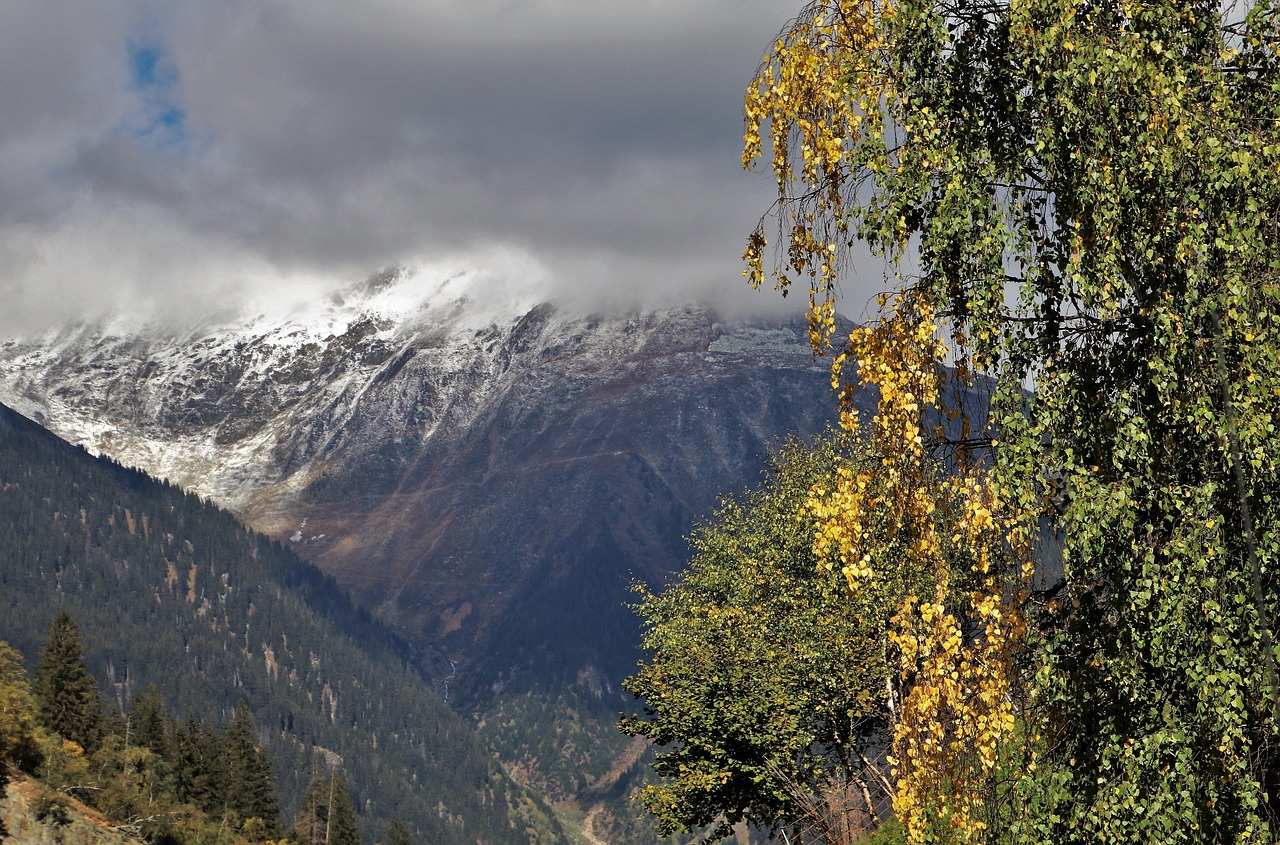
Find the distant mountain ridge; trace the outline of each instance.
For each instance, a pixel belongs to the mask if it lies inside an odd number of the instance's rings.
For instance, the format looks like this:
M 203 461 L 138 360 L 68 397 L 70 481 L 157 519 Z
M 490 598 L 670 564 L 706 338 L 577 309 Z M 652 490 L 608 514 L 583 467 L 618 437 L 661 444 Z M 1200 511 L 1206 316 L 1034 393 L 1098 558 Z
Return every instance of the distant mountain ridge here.
M 787 432 L 814 435 L 834 416 L 826 364 L 811 358 L 803 320 L 724 319 L 702 306 L 618 315 L 584 315 L 548 304 L 477 303 L 468 297 L 465 276 L 434 278 L 394 269 L 292 315 L 209 321 L 197 329 L 166 333 L 106 320 L 0 345 L 0 398 L 67 438 L 215 499 L 259 529 L 291 542 L 419 644 L 440 649 L 434 669 L 443 692 L 487 695 L 507 684 L 568 683 L 595 697 L 619 695 L 617 681 L 634 662 L 635 624 L 624 606 L 627 580 L 662 581 L 682 565 L 691 520 L 710 512 L 717 497 L 753 482 L 770 443 Z

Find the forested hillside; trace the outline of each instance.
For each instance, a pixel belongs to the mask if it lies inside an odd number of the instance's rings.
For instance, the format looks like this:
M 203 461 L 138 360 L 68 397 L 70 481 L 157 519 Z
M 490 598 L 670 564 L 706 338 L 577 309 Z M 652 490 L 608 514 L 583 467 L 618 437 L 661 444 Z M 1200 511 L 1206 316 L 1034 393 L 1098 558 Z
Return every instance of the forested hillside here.
M 422 684 L 406 646 L 354 605 L 332 580 L 276 543 L 246 529 L 225 512 L 191 495 L 68 445 L 0 405 L 0 639 L 10 641 L 32 666 L 44 632 L 59 609 L 69 611 L 84 632 L 87 662 L 107 697 L 122 706 L 153 683 L 172 714 L 220 724 L 229 720 L 238 700 L 246 700 L 275 766 L 287 818 L 292 819 L 317 764 L 338 765 L 366 831 L 384 832 L 394 814 L 404 819 L 417 841 L 523 843 L 537 830 L 541 841 L 560 842 L 563 836 L 540 804 L 503 777 L 473 738 L 470 729 Z
M 581 801 L 584 810 L 616 796 L 617 841 L 628 840 L 639 804 L 627 800 L 630 777 L 614 779 L 606 797 L 596 782 L 632 757 L 612 724 L 632 699 L 620 686 L 639 658 L 640 626 L 627 607 L 632 579 L 657 587 L 683 568 L 691 524 L 713 511 L 718 496 L 756 481 L 771 444 L 788 433 L 814 435 L 835 418 L 828 375 L 807 346 L 807 326 L 797 319 L 726 316 L 703 306 L 587 315 L 570 303 L 521 306 L 495 316 L 489 303 L 433 294 L 431 272 L 406 268 L 377 274 L 306 313 L 212 320 L 180 334 L 161 326 L 130 326 L 128 317 L 67 327 L 65 334 L 0 342 L 0 398 L 69 439 L 211 496 L 263 532 L 288 541 L 425 652 L 438 691 L 475 722 L 508 769 L 548 799 Z M 592 826 L 606 838 L 607 819 L 598 812 Z

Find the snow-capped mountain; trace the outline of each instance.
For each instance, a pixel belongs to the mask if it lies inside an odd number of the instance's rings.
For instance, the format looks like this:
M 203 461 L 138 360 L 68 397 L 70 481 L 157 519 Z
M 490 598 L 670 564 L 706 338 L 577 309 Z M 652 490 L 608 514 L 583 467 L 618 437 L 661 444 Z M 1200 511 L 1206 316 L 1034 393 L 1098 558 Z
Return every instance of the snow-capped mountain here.
M 304 487 L 308 452 L 323 448 L 355 412 L 368 385 L 395 358 L 408 352 L 434 373 L 437 391 L 473 393 L 484 387 L 485 379 L 469 380 L 470 370 L 485 368 L 485 349 L 501 325 L 512 325 L 526 309 L 517 306 L 506 313 L 467 308 L 463 272 L 437 280 L 422 280 L 403 270 L 389 270 L 319 303 L 309 302 L 248 317 L 212 315 L 183 330 L 140 324 L 123 315 L 70 326 L 32 339 L 0 341 L 0 396 L 6 404 L 48 426 L 63 438 L 165 478 L 241 513 L 260 492 L 282 482 Z
M 718 497 L 753 483 L 770 441 L 790 431 L 813 435 L 834 413 L 825 363 L 811 358 L 802 321 L 724 320 L 702 307 L 599 317 L 509 297 L 496 306 L 475 300 L 466 274 L 436 276 L 396 269 L 321 301 L 247 317 L 214 315 L 181 332 L 108 319 L 0 344 L 0 400 L 67 439 L 217 500 L 259 529 L 291 542 L 384 616 L 458 660 L 456 688 L 488 687 L 526 672 L 561 675 L 604 693 L 631 664 L 636 628 L 625 606 L 629 578 L 662 581 L 682 563 L 691 520 L 709 513 Z

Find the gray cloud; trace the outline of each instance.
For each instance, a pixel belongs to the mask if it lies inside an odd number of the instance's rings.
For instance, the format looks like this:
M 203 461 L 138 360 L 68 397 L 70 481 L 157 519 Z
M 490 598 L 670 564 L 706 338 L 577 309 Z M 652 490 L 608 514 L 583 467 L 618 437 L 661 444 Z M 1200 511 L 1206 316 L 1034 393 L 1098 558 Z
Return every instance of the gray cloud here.
M 0 322 L 12 331 L 119 304 L 198 308 L 259 287 L 304 278 L 347 280 L 389 263 L 468 254 L 527 255 L 533 275 L 562 295 L 605 301 L 618 296 L 651 301 L 674 297 L 740 301 L 747 295 L 740 274 L 741 241 L 770 200 L 771 177 L 746 175 L 738 168 L 741 94 L 762 52 L 789 13 L 772 0 L 512 0 L 376 0 L 352 4 L 333 0 L 126 0 L 122 2 L 0 0 L 6 25 L 0 35 L 0 69 L 7 82 L 0 106 L 0 290 L 8 306 Z

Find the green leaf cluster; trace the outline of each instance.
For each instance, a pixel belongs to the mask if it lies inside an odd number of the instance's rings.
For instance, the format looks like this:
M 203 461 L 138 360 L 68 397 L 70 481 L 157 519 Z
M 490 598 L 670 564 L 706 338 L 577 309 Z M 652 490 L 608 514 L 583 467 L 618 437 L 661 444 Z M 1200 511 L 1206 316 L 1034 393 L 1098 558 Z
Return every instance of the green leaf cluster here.
M 740 499 L 730 499 L 692 535 L 693 554 L 688 570 L 659 594 L 637 585 L 647 659 L 624 685 L 645 703 L 644 712 L 621 720 L 624 733 L 647 736 L 660 747 L 654 767 L 664 781 L 646 788 L 642 799 L 659 820 L 662 833 L 713 825 L 712 835 L 723 836 L 740 820 L 765 828 L 829 837 L 839 825 L 869 828 L 878 824 L 892 790 L 884 757 L 893 703 L 887 628 L 905 593 L 920 586 L 925 575 L 902 571 L 851 596 L 843 578 L 821 569 L 813 548 L 815 527 L 804 506 L 813 487 L 832 483 L 837 466 L 868 459 L 844 453 L 834 440 L 811 447 L 793 440 L 773 455 L 761 487 Z
M 849 101 L 874 104 L 876 131 L 845 137 L 840 166 L 798 192 L 783 180 L 780 213 L 826 234 L 820 245 L 866 241 L 896 262 L 890 283 L 928 305 L 962 372 L 989 376 L 995 389 L 986 424 L 975 427 L 989 479 L 1024 532 L 1040 532 L 1062 548 L 1061 573 L 1045 569 L 1025 608 L 1033 623 L 1026 650 L 1024 722 L 1039 764 L 993 777 L 984 837 L 992 841 L 1083 843 L 1273 841 L 1280 833 L 1280 697 L 1275 637 L 1280 604 L 1280 471 L 1274 442 L 1280 399 L 1280 8 L 1273 0 L 1245 4 L 1159 0 L 853 3 L 831 1 L 806 6 L 791 33 L 818 19 L 854 21 L 864 12 L 877 36 L 828 44 L 826 56 L 860 71 L 843 79 Z M 816 313 L 834 297 L 834 285 L 814 287 Z M 792 100 L 800 126 L 807 102 L 800 91 Z

